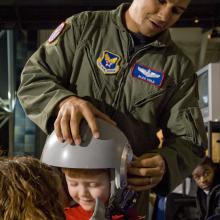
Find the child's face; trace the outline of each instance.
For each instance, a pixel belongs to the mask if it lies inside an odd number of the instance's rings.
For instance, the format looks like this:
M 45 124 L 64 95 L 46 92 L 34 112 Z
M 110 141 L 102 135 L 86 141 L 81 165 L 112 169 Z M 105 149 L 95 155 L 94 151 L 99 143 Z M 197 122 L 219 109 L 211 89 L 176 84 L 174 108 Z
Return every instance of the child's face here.
M 87 211 L 95 209 L 95 205 L 96 201 L 95 200 L 97 197 L 100 198 L 103 203 L 105 203 L 108 201 L 110 194 L 110 181 L 108 173 L 103 172 L 103 173 L 94 176 L 84 177 L 80 177 L 74 178 L 66 175 L 65 174 L 68 187 L 69 193 L 73 200 L 79 204 L 83 209 Z
M 211 187 L 213 183 L 214 175 L 214 170 L 211 166 L 207 165 L 202 165 L 197 167 L 196 167 L 194 171 L 193 172 L 193 177 L 196 182 L 196 183 L 198 186 L 200 188 L 204 190 L 210 190 Z

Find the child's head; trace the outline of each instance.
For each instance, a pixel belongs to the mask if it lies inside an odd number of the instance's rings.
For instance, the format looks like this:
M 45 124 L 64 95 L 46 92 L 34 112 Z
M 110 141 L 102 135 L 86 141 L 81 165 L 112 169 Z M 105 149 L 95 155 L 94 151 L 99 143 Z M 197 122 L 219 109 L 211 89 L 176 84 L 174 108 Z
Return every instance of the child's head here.
M 61 198 L 60 190 L 61 186 L 61 181 L 59 173 L 52 168 L 42 163 L 37 159 L 30 157 L 17 157 L 13 159 L 4 159 L 0 160 L 0 218 L 4 220 L 10 220 L 14 219 L 21 220 L 35 220 L 39 219 L 44 220 L 64 220 L 65 218 L 63 211 L 62 201 L 58 199 Z
M 74 200 L 78 203 L 86 210 L 92 210 L 95 206 L 96 198 L 99 198 L 105 205 L 109 198 L 113 196 L 115 192 L 115 188 L 118 189 L 126 186 L 127 182 L 127 164 L 132 158 L 133 154 L 126 136 L 116 127 L 101 119 L 97 119 L 98 124 L 100 131 L 100 136 L 98 139 L 93 137 L 91 130 L 86 121 L 82 122 L 80 131 L 82 135 L 82 141 L 80 145 L 73 144 L 71 145 L 65 142 L 60 143 L 54 131 L 47 139 L 41 157 L 42 161 L 53 166 L 62 167 L 66 177 L 69 193 Z
M 215 170 L 216 169 L 215 165 L 212 160 L 208 157 L 206 157 L 194 170 L 192 174 L 193 176 L 193 178 L 198 186 L 200 188 L 204 190 L 209 191 L 212 186 L 214 180 Z
M 87 211 L 92 210 L 95 208 L 96 198 L 99 198 L 102 202 L 106 204 L 107 203 L 110 196 L 110 170 L 108 169 L 82 169 L 64 168 L 63 171 L 65 175 L 67 184 L 68 186 L 69 193 L 73 200 L 80 205 L 83 209 Z
M 82 141 L 80 145 L 74 144 L 69 144 L 65 142 L 60 142 L 54 132 L 47 138 L 41 157 L 41 159 L 43 162 L 53 166 L 64 168 L 85 169 L 110 169 L 114 172 L 111 172 L 111 195 L 115 194 L 114 193 L 114 186 L 117 188 L 123 188 L 127 183 L 127 164 L 132 160 L 133 154 L 132 150 L 127 138 L 120 129 L 105 121 L 101 119 L 96 118 L 100 132 L 100 137 L 97 139 L 92 135 L 91 130 L 86 121 L 82 121 L 80 129 L 81 137 Z

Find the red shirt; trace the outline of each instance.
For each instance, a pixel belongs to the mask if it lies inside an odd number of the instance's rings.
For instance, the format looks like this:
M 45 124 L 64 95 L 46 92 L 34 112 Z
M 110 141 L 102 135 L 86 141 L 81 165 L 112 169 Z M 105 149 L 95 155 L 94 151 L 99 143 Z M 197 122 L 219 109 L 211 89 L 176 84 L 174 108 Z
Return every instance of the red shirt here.
M 65 210 L 66 220 L 88 220 L 92 217 L 93 211 L 85 211 L 82 207 L 78 205 L 78 206 L 71 207 L 69 208 L 65 208 Z M 113 217 L 112 215 L 112 220 L 124 220 L 124 215 L 114 215 Z M 135 213 L 131 212 L 131 214 L 129 218 L 131 220 L 137 220 L 139 219 Z M 130 212 L 129 213 L 130 215 Z

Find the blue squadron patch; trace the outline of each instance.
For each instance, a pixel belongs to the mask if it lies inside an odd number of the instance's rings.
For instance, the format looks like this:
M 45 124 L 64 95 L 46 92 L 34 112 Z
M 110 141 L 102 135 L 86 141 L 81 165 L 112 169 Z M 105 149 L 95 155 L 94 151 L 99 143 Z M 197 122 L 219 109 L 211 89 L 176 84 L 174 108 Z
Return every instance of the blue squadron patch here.
M 115 74 L 119 71 L 120 67 L 118 64 L 121 58 L 118 55 L 111 52 L 105 50 L 102 54 L 97 60 L 97 66 L 101 69 L 104 74 Z
M 66 25 L 65 21 L 64 23 L 63 21 L 53 32 L 50 36 L 48 40 L 49 43 L 51 43 L 55 41 L 62 32 L 64 29 Z
M 132 73 L 133 77 L 134 77 L 147 82 L 156 86 L 160 87 L 162 84 L 164 77 L 164 73 L 159 71 L 157 71 L 143 65 L 135 63 Z

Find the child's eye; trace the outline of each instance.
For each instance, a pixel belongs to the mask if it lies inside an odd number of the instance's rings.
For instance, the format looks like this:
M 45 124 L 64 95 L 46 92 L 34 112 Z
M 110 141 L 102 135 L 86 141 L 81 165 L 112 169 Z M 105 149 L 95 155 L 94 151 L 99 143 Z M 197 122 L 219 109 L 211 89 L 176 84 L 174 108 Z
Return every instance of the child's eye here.
M 193 176 L 194 179 L 197 180 L 201 177 L 198 176 Z
M 206 177 L 210 175 L 210 173 L 211 172 L 208 171 L 204 172 L 203 176 L 204 175 Z
M 74 187 L 78 185 L 76 184 L 78 183 L 72 182 L 71 181 L 70 186 Z
M 165 0 L 159 0 L 160 3 L 163 4 L 167 1 Z
M 97 187 L 99 185 L 96 183 L 90 183 L 90 187 Z

